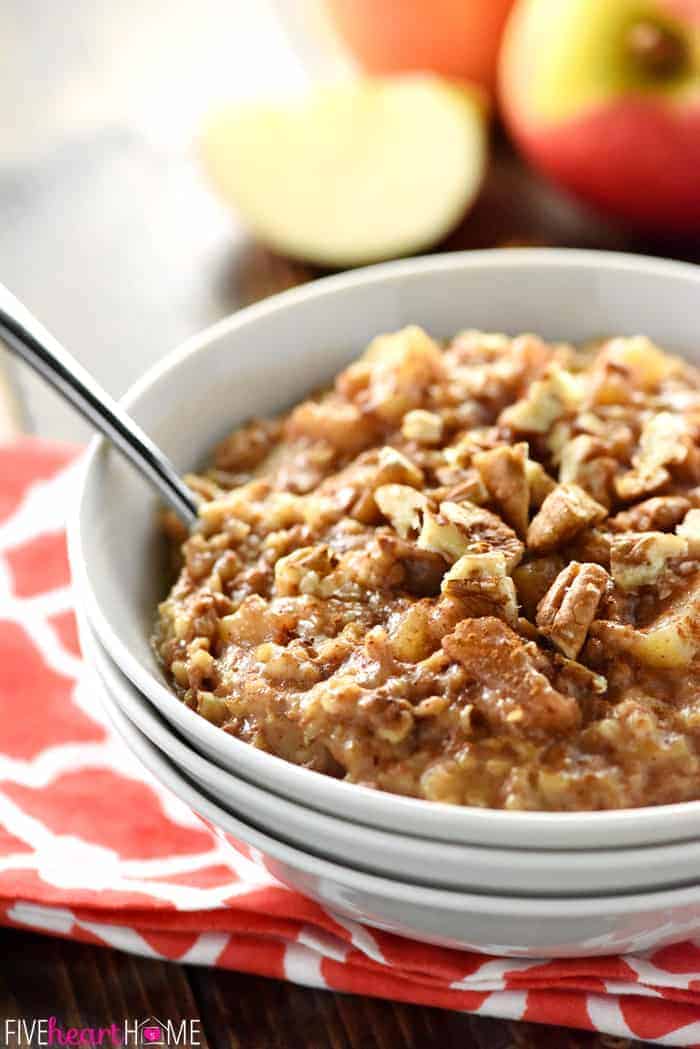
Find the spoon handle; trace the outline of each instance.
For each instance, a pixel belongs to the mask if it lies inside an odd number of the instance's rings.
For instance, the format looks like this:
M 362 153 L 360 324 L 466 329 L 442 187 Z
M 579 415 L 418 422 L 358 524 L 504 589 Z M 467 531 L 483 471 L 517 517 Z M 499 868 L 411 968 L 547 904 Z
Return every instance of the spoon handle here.
M 0 338 L 8 348 L 20 357 L 77 409 L 90 423 L 113 443 L 140 471 L 184 521 L 191 527 L 197 517 L 197 505 L 193 493 L 184 483 L 167 458 L 121 407 L 4 286 L 0 285 Z

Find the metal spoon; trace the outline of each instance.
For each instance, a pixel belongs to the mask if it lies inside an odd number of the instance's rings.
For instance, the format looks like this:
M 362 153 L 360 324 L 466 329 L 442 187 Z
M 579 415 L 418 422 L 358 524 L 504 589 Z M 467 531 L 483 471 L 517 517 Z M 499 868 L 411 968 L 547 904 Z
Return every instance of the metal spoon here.
M 164 454 L 119 405 L 4 286 L 0 285 L 0 338 L 7 347 L 21 358 L 50 384 L 98 430 L 112 442 L 157 490 L 162 497 L 190 528 L 197 518 L 197 502 L 193 493 L 182 480 Z

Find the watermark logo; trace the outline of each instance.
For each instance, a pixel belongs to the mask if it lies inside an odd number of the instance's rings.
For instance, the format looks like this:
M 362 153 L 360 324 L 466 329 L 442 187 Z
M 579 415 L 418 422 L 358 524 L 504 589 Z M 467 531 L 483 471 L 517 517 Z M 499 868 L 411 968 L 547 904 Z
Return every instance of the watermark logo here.
M 55 1016 L 41 1019 L 6 1018 L 0 1031 L 3 1040 L 0 1044 L 8 1049 L 58 1049 L 65 1046 L 74 1048 L 99 1046 L 105 1049 L 176 1049 L 197 1049 L 201 1043 L 200 1020 L 164 1021 L 152 1016 L 142 1020 L 126 1019 L 119 1023 L 113 1023 L 108 1026 L 79 1028 L 62 1026 Z
M 133 1045 L 147 1047 L 166 1046 L 168 1043 L 166 1037 L 167 1026 L 157 1018 L 149 1017 L 147 1019 L 136 1024 L 133 1031 Z
M 150 1024 L 148 1026 L 144 1026 L 142 1030 L 142 1040 L 149 1045 L 163 1044 L 163 1032 L 161 1026 Z

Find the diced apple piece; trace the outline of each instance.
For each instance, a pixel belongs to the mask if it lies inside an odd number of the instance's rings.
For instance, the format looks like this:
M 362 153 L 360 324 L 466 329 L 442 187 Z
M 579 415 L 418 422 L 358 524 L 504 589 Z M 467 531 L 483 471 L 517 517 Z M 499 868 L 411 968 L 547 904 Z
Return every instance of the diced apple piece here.
M 478 193 L 486 163 L 486 122 L 482 100 L 477 92 L 430 75 L 414 75 L 361 79 L 320 89 L 294 102 L 228 108 L 211 117 L 203 133 L 202 150 L 205 167 L 225 201 L 235 207 L 261 239 L 280 252 L 325 266 L 346 267 L 421 251 L 438 242 L 457 224 Z
M 690 665 L 699 648 L 698 627 L 698 618 L 700 614 L 700 573 L 689 582 L 689 590 L 681 594 L 648 626 L 641 631 L 624 624 L 606 621 L 598 621 L 591 627 L 591 635 L 601 640 L 608 650 L 626 652 L 643 664 L 658 668 L 680 668 Z

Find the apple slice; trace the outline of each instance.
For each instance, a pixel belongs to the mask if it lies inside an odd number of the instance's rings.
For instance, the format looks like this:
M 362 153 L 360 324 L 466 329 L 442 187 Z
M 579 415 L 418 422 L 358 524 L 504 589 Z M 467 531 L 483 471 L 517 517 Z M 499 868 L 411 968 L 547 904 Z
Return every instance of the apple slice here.
M 234 206 L 259 238 L 277 251 L 328 267 L 348 267 L 417 252 L 434 245 L 456 225 L 479 191 L 486 164 L 487 145 L 485 107 L 479 92 L 430 75 L 409 75 L 384 78 L 367 78 L 319 89 L 301 99 L 285 104 L 261 104 L 226 109 L 211 117 L 203 133 L 202 147 L 205 168 L 226 202 Z

